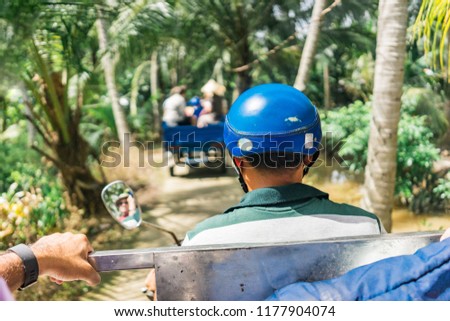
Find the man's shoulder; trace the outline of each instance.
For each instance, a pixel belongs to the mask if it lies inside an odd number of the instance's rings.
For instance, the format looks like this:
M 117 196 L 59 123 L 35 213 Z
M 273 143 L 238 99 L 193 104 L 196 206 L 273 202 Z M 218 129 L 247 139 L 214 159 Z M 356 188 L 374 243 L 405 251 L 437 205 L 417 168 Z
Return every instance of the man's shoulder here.
M 374 214 L 359 207 L 345 203 L 337 203 L 328 199 L 315 199 L 310 207 L 310 214 L 324 214 L 337 215 L 342 217 L 346 217 L 361 218 L 361 220 L 371 220 L 377 223 L 377 224 L 381 232 L 385 231 L 383 225 L 377 215 Z
M 234 210 L 233 212 L 222 214 L 218 214 L 209 218 L 208 218 L 201 222 L 197 224 L 193 230 L 189 232 L 195 235 L 204 230 L 225 226 L 233 224 L 236 224 L 242 221 L 242 217 L 240 215 L 236 215 Z
M 363 209 L 359 207 L 345 203 L 337 203 L 328 199 L 322 199 L 317 201 L 320 202 L 322 209 L 330 212 L 331 213 L 346 215 L 363 216 L 371 218 L 378 220 L 378 217 L 374 214 Z
M 195 228 L 187 233 L 190 238 L 198 234 L 203 231 L 237 224 L 263 220 L 274 218 L 270 211 L 264 211 L 259 206 L 258 208 L 252 207 L 248 208 L 244 207 L 245 208 L 238 208 L 226 213 L 216 215 L 206 219 L 195 226 Z

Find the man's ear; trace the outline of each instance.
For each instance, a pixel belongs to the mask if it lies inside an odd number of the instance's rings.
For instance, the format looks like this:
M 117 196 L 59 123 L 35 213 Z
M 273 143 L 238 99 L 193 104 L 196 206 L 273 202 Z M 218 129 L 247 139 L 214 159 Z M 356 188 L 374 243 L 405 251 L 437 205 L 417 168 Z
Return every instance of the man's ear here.
M 305 155 L 303 158 L 303 162 L 305 166 L 305 167 L 309 167 L 313 166 L 317 159 L 318 159 L 320 153 L 321 152 L 317 151 L 312 155 Z
M 242 168 L 243 166 L 243 159 L 241 158 L 234 157 L 233 160 L 234 163 L 237 168 Z
M 311 155 L 305 155 L 303 158 L 303 162 L 305 166 L 311 166 L 314 162 L 314 157 Z

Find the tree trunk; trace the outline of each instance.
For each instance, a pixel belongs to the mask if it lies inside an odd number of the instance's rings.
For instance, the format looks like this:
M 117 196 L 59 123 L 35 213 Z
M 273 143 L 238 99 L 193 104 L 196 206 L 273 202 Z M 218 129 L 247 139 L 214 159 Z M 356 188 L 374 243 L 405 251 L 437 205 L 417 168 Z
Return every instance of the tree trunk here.
M 43 108 L 38 111 L 33 111 L 32 106 L 28 105 L 30 114 L 27 118 L 34 126 L 38 134 L 42 137 L 47 149 L 43 150 L 35 143 L 32 147 L 51 162 L 60 170 L 62 181 L 68 192 L 71 204 L 86 211 L 88 215 L 96 216 L 106 212 L 101 199 L 101 192 L 105 182 L 95 178 L 91 171 L 88 159 L 92 152 L 88 143 L 81 135 L 79 129 L 81 117 L 81 112 L 80 108 L 73 109 L 68 106 L 65 94 L 68 85 L 62 80 L 61 73 L 53 73 L 43 77 L 37 74 L 32 78 L 36 79 L 34 83 L 31 81 L 27 82 L 32 92 L 36 94 L 35 98 Z M 56 108 L 66 111 L 63 116 L 65 123 L 56 122 Z M 63 138 L 61 126 L 64 126 L 69 138 L 66 142 Z M 54 95 L 55 99 L 51 99 L 50 90 Z M 42 67 L 41 72 L 45 73 Z
M 221 58 L 219 58 L 216 62 L 214 66 L 212 75 L 212 79 L 215 79 L 218 83 L 223 85 L 224 84 L 223 71 L 223 62 Z
M 252 78 L 249 72 L 250 71 L 241 71 L 243 72 L 239 72 L 237 76 L 237 88 L 240 96 L 240 94 L 241 94 L 250 87 L 252 82 Z
M 447 75 L 443 78 L 447 81 L 445 82 L 444 83 L 444 91 L 446 99 L 444 106 L 444 112 L 446 116 L 446 119 L 450 121 L 450 59 L 448 59 L 447 62 L 447 73 L 444 74 Z M 447 150 L 450 149 L 450 130 L 447 130 L 447 131 L 443 138 L 442 139 L 442 144 L 443 148 Z M 449 54 L 450 52 L 450 30 L 448 30 L 447 35 L 447 43 Z
M 121 144 L 124 145 L 124 141 L 125 135 L 130 133 L 126 120 L 125 115 L 119 103 L 118 94 L 115 81 L 115 77 L 114 64 L 111 58 L 110 52 L 109 52 L 107 35 L 103 20 L 101 11 L 97 10 L 98 17 L 96 21 L 96 26 L 98 35 L 99 45 L 100 50 L 102 53 L 102 57 L 101 61 L 104 72 L 105 78 L 106 83 L 111 101 L 118 137 Z
M 155 139 L 159 140 L 161 136 L 161 119 L 158 98 L 159 94 L 158 89 L 158 53 L 156 49 L 152 53 L 150 63 L 150 81 L 151 95 L 152 109 Z
M 145 61 L 138 66 L 135 71 L 133 78 L 131 82 L 130 104 L 130 115 L 135 116 L 137 115 L 137 103 L 139 92 L 139 81 L 142 74 L 142 73 L 149 64 L 150 66 L 150 61 Z
M 294 87 L 303 92 L 306 88 L 306 83 L 308 79 L 309 74 L 316 51 L 320 29 L 321 20 L 322 16 L 322 12 L 325 8 L 327 1 L 325 0 L 316 0 L 314 4 L 311 21 L 308 32 L 304 48 L 301 57 L 298 73 L 295 80 Z
M 241 67 L 242 66 L 249 64 L 251 60 L 251 54 L 250 45 L 248 41 L 248 37 L 246 32 L 241 32 L 246 36 L 239 42 L 238 46 L 239 58 Z M 237 81 L 236 86 L 238 89 L 239 94 L 242 94 L 246 90 L 251 87 L 252 82 L 252 78 L 250 74 L 251 68 L 246 69 L 241 71 L 237 73 Z
M 24 111 L 25 115 L 31 118 L 33 117 L 32 110 L 32 105 L 27 92 L 24 85 L 20 85 L 20 89 L 24 102 L 25 109 Z M 27 120 L 27 143 L 28 147 L 31 147 L 35 141 L 36 137 L 36 130 L 33 124 L 30 120 Z
M 7 126 L 7 107 L 6 98 L 0 96 L 0 101 L 2 114 L 2 118 L 0 124 L 0 133 L 2 133 L 6 130 Z
M 400 112 L 406 48 L 407 8 L 408 0 L 380 0 L 377 39 L 377 52 L 374 81 L 374 94 L 368 151 L 368 158 L 365 173 L 365 180 L 362 206 L 369 211 L 374 212 L 381 220 L 387 231 L 391 231 L 392 223 L 391 213 L 393 205 L 397 162 L 397 135 Z
M 68 190 L 71 203 L 79 208 L 84 208 L 88 216 L 100 216 L 106 214 L 101 197 L 101 193 L 105 183 L 99 181 L 93 176 L 88 164 L 89 146 L 87 142 L 78 134 L 76 129 L 72 127 L 73 137 L 74 145 L 58 144 L 53 147 L 55 155 L 57 155 L 57 162 L 53 162 L 57 166 L 61 173 L 63 184 Z
M 449 150 L 450 148 L 450 130 L 447 130 L 447 131 L 444 136 L 441 140 L 442 143 L 441 144 L 443 149 Z M 450 99 L 448 98 L 447 98 L 444 105 L 444 112 L 446 116 L 447 120 L 450 120 Z M 448 97 L 448 94 L 447 95 Z
M 323 72 L 324 92 L 324 107 L 327 111 L 331 106 L 331 99 L 330 90 L 329 71 L 329 67 L 328 62 L 325 62 L 323 65 Z

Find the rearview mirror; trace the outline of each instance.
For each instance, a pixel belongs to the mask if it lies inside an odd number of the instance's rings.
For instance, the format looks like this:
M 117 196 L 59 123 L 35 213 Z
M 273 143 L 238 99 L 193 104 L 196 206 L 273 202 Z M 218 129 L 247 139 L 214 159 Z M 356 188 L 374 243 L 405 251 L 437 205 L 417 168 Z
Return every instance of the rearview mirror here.
M 139 227 L 142 222 L 141 211 L 135 195 L 132 189 L 122 181 L 114 181 L 106 186 L 103 190 L 101 196 L 105 206 L 113 218 L 123 227 L 130 230 Z

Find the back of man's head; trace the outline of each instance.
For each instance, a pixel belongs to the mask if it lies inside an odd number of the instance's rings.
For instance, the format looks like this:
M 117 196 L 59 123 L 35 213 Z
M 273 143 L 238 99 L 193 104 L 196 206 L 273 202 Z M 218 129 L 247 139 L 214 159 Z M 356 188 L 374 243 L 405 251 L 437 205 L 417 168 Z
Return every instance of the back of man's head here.
M 275 152 L 271 153 L 267 153 L 259 154 L 254 154 L 246 156 L 244 158 L 247 164 L 252 168 L 257 170 L 264 171 L 266 174 L 272 172 L 276 175 L 283 171 L 296 170 L 303 162 L 303 155 L 300 153 L 279 153 Z
M 290 86 L 279 84 L 266 84 L 257 86 L 244 92 L 232 105 L 226 117 L 224 132 L 225 143 L 232 157 L 245 160 L 244 164 L 257 170 L 261 170 L 269 174 L 279 175 L 283 171 L 287 172 L 299 168 L 302 164 L 310 166 L 312 162 L 305 163 L 305 159 L 314 160 L 318 157 L 320 144 L 322 135 L 319 115 L 317 109 L 303 93 Z

